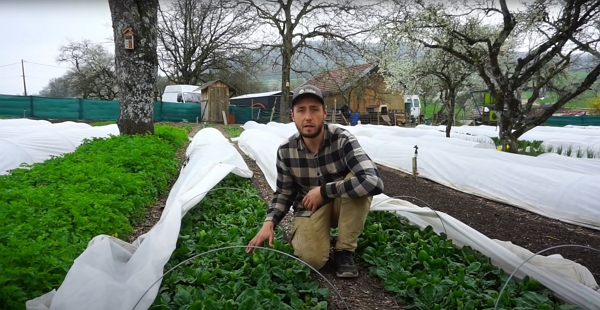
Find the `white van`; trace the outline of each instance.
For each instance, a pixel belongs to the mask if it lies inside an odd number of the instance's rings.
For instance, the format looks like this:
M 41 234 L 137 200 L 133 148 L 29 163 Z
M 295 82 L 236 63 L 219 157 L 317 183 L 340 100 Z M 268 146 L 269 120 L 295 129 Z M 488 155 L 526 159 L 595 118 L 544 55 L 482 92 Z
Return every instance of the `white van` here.
M 416 120 L 419 120 L 421 115 L 421 103 L 418 95 L 406 95 L 405 97 L 404 95 L 406 113 L 412 118 Z
M 201 91 L 197 85 L 169 85 L 166 86 L 161 99 L 163 102 L 182 103 L 201 103 Z

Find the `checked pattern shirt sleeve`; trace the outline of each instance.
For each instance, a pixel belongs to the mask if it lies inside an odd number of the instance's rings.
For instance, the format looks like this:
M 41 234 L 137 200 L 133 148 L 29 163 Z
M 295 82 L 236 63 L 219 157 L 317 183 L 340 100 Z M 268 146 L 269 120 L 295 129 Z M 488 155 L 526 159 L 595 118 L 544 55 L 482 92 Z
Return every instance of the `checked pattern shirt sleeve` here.
M 297 190 L 293 179 L 289 169 L 286 164 L 282 156 L 282 150 L 281 147 L 278 151 L 277 156 L 276 167 L 277 171 L 276 190 L 270 206 L 267 212 L 266 221 L 273 221 L 276 227 L 288 212 L 295 199 L 297 194 Z
M 321 185 L 321 196 L 329 198 L 343 197 L 350 198 L 356 198 L 368 196 L 374 196 L 382 193 L 384 188 L 383 182 L 376 166 L 360 145 L 355 136 L 351 134 L 347 134 L 344 139 L 338 141 L 342 159 L 350 170 L 355 176 L 344 181 L 331 182 Z

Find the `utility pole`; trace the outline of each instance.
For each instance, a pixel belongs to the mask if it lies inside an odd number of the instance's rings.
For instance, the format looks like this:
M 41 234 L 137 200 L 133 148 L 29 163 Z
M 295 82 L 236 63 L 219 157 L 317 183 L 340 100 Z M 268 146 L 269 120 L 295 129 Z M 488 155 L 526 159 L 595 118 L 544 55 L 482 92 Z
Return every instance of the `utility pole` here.
M 24 91 L 24 96 L 27 96 L 26 82 L 25 75 L 24 66 L 24 62 L 22 58 L 21 62 L 22 66 L 22 75 Z

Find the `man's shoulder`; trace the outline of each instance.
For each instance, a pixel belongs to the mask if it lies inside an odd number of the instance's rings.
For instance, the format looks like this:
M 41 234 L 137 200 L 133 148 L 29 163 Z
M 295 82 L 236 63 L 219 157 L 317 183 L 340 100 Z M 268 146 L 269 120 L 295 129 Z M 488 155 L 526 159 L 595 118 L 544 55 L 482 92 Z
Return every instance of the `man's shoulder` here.
M 347 140 L 351 138 L 354 138 L 354 135 L 348 130 L 336 124 L 328 124 L 328 129 L 331 135 L 331 140 L 334 141 L 343 140 L 341 141 Z
M 295 148 L 297 147 L 297 138 L 298 134 L 296 133 L 294 133 L 294 134 L 283 140 L 280 144 L 278 148 L 279 151 L 286 149 Z

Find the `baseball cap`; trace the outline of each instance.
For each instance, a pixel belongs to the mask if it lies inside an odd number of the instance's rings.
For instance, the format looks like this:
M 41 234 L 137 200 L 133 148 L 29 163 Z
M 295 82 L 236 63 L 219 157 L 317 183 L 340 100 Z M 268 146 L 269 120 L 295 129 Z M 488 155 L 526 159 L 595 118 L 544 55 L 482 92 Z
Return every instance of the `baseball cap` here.
M 302 85 L 294 90 L 293 93 L 292 101 L 291 102 L 291 106 L 293 106 L 299 99 L 304 98 L 310 96 L 317 98 L 322 104 L 324 104 L 324 100 L 320 89 L 313 85 Z

